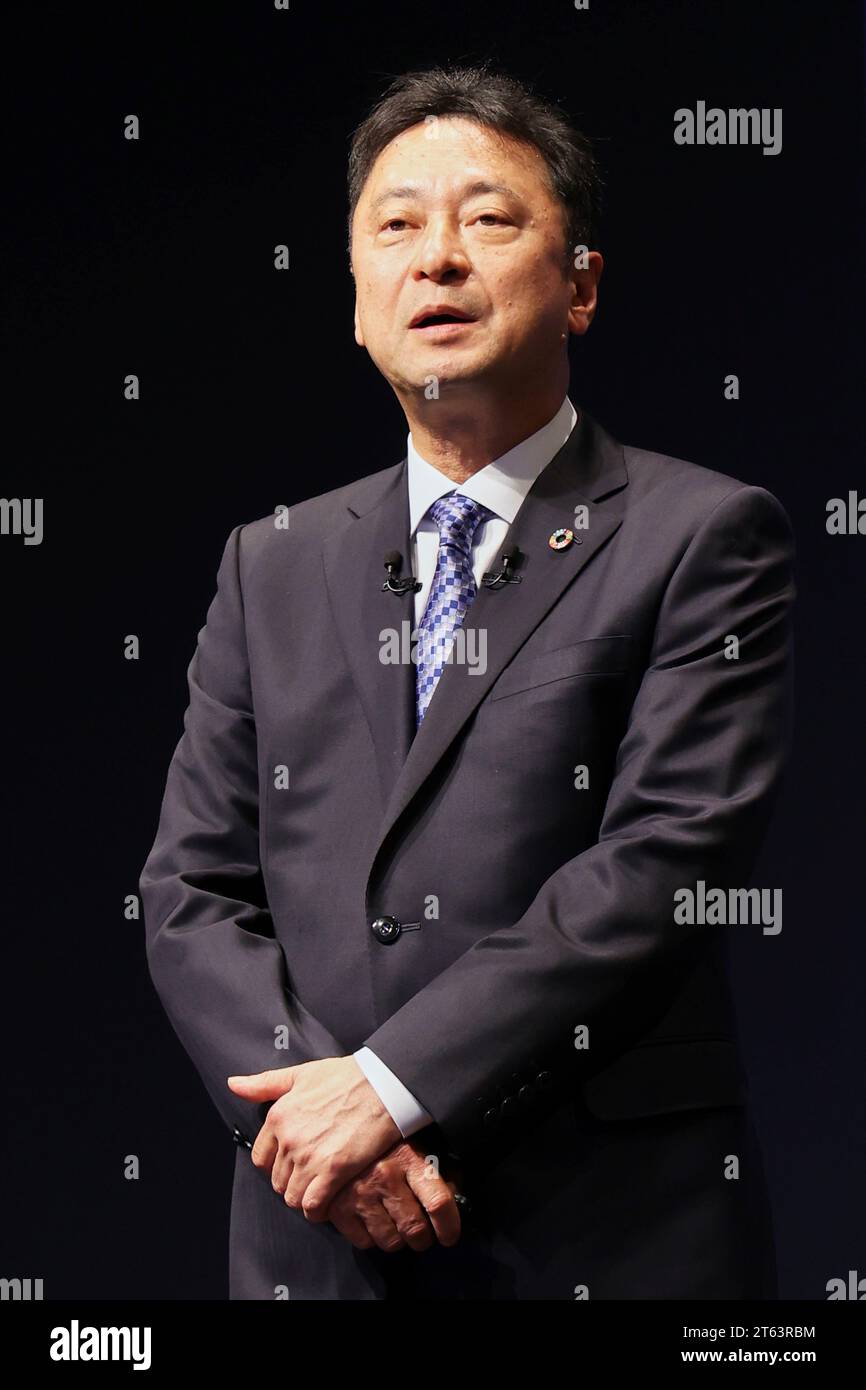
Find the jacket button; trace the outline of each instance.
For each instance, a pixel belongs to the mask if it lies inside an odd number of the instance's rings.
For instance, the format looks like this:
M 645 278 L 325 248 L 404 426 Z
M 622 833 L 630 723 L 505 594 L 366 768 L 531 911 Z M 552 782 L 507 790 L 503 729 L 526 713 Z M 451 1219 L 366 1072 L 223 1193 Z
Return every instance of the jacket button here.
M 498 1110 L 490 1107 L 484 1114 L 483 1119 L 485 1126 L 491 1128 L 498 1124 L 500 1117 Z
M 515 1096 L 507 1096 L 502 1102 L 500 1108 L 500 1113 L 504 1119 L 510 1119 L 514 1118 L 519 1108 L 519 1102 Z
M 251 1140 L 235 1125 L 232 1132 L 232 1137 L 236 1145 L 245 1147 L 251 1149 L 253 1145 Z
M 549 1091 L 553 1085 L 554 1079 L 553 1074 L 548 1070 L 540 1071 L 536 1078 L 536 1084 L 541 1090 Z
M 393 944 L 399 938 L 402 929 L 400 923 L 396 917 L 389 915 L 385 915 L 375 919 L 371 925 L 371 932 L 381 944 Z

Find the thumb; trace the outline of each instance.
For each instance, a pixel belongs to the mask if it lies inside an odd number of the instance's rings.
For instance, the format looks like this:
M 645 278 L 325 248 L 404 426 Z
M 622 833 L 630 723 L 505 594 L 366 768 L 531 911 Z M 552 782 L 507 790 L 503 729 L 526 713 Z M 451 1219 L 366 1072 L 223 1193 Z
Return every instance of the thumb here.
M 275 1099 L 291 1090 L 293 1082 L 293 1067 L 268 1070 L 257 1074 L 231 1076 L 227 1077 L 227 1084 L 235 1093 L 251 1100 L 262 1100 Z

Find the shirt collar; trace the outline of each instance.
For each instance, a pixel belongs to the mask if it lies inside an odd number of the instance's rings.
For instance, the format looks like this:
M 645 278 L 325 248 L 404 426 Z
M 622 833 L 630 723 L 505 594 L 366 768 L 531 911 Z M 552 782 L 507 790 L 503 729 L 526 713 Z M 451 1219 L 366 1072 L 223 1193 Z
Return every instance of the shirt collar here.
M 463 483 L 457 484 L 424 459 L 416 450 L 410 432 L 407 441 L 410 536 L 414 534 L 419 523 L 437 498 L 456 490 L 482 504 L 511 525 L 533 483 L 570 436 L 578 416 L 567 394 L 559 409 L 550 421 L 504 454 L 478 471 Z

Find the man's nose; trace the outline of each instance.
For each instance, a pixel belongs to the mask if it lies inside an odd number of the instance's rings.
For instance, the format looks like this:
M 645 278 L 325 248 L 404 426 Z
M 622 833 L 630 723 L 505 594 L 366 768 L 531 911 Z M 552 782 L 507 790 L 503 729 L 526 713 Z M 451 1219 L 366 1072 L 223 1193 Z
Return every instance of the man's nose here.
M 458 225 L 452 219 L 431 218 L 426 226 L 418 249 L 414 268 L 416 275 L 437 280 L 452 272 L 463 275 L 469 271 L 469 260 L 462 242 Z

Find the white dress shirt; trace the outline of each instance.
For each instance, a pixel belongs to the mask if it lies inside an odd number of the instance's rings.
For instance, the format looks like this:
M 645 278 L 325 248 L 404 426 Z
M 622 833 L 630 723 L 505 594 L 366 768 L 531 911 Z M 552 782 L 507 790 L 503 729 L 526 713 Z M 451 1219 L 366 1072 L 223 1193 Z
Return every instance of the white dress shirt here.
M 458 485 L 419 455 L 409 433 L 407 437 L 408 482 L 410 520 L 411 572 L 421 583 L 421 589 L 415 593 L 415 628 L 420 624 L 436 569 L 439 543 L 438 527 L 428 513 L 436 499 L 455 491 L 486 506 L 494 515 L 479 524 L 472 539 L 472 566 L 477 587 L 484 572 L 493 568 L 511 525 L 532 484 L 570 436 L 578 416 L 567 394 L 557 412 L 545 426 Z M 369 1048 L 363 1047 L 352 1054 L 405 1138 L 431 1123 L 432 1118 L 394 1074 Z

